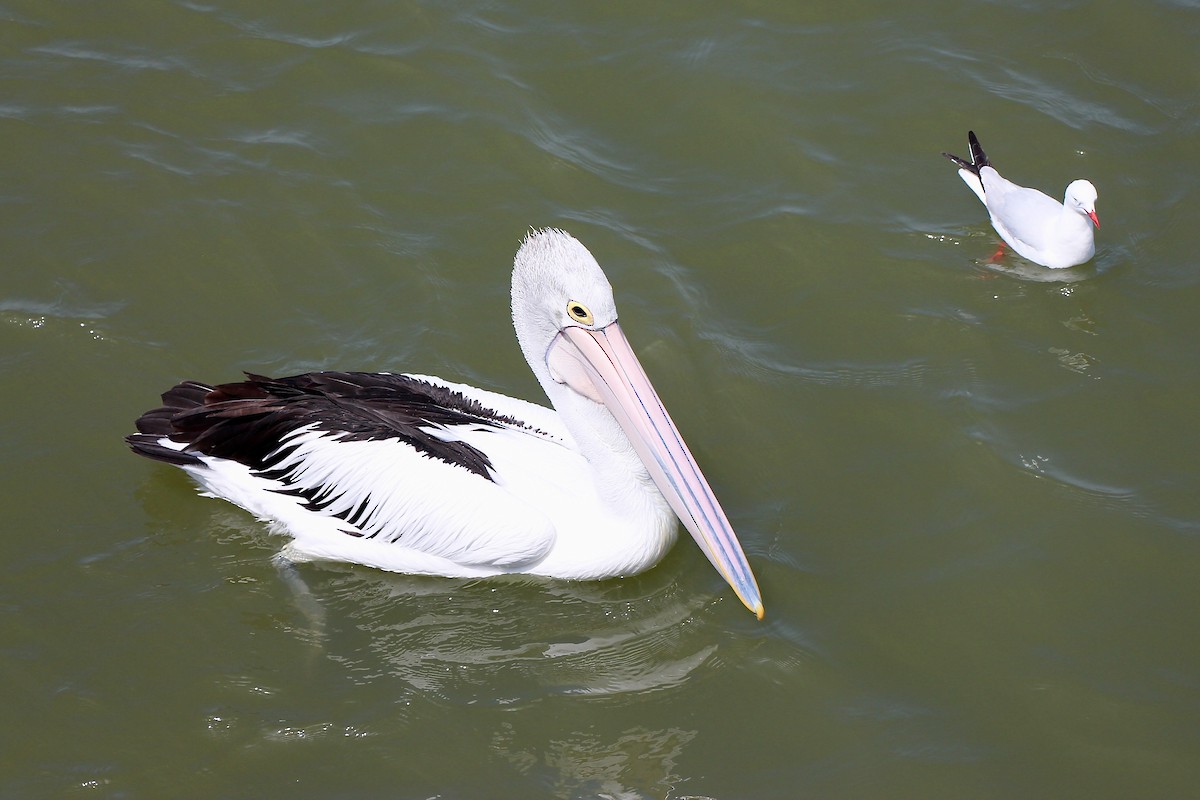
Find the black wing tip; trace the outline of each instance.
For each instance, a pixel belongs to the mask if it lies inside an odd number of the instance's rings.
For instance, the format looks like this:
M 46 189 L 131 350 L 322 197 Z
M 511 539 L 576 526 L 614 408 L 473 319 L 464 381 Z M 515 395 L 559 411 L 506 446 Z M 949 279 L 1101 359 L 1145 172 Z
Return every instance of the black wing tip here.
M 985 166 L 991 166 L 990 162 L 973 130 L 968 130 L 968 138 L 972 162 L 976 168 L 976 173 L 981 168 Z
M 194 454 L 168 447 L 160 443 L 161 436 L 145 433 L 128 435 L 125 440 L 127 444 L 134 453 L 154 460 L 177 466 L 203 466 L 203 461 Z
M 953 162 L 961 169 L 965 169 L 978 176 L 982 167 L 991 165 L 985 153 L 982 148 L 974 131 L 968 130 L 969 151 L 972 159 L 969 161 L 953 154 L 943 151 L 942 155 Z
M 156 460 L 180 466 L 203 464 L 196 455 L 162 445 L 159 441 L 179 433 L 174 421 L 177 417 L 203 405 L 206 397 L 214 390 L 212 386 L 191 380 L 178 383 L 161 395 L 162 405 L 144 413 L 134 422 L 138 433 L 127 436 L 125 441 L 134 453 Z
M 978 171 L 974 165 L 953 154 L 943 151 L 942 155 L 956 164 L 960 169 L 964 169 L 978 174 Z

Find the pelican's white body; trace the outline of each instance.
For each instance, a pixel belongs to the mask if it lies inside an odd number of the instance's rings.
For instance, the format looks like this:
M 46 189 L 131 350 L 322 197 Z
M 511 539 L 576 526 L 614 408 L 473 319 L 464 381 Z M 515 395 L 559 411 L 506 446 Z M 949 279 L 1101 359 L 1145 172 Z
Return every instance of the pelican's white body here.
M 621 504 L 605 503 L 596 481 L 598 476 L 554 411 L 537 404 L 429 376 L 411 376 L 459 392 L 500 413 L 524 421 L 532 427 L 482 431 L 459 428 L 439 432 L 466 441 L 487 453 L 492 463 L 494 483 L 393 440 L 339 442 L 334 435 L 309 430 L 291 440 L 305 442 L 288 461 L 304 462 L 306 482 L 315 486 L 332 479 L 354 490 L 346 496 L 346 505 L 373 501 L 377 514 L 394 520 L 396 538 L 347 535 L 350 525 L 339 517 L 306 509 L 302 499 L 279 492 L 283 483 L 258 476 L 237 461 L 203 456 L 204 468 L 183 467 L 211 496 L 229 500 L 292 537 L 285 553 L 294 560 L 342 560 L 395 572 L 460 577 L 477 577 L 520 572 L 569 579 L 593 579 L 635 574 L 657 564 L 676 540 L 678 526 L 673 512 L 653 484 L 631 478 L 643 469 L 631 447 L 624 453 L 623 486 L 607 487 L 625 498 Z M 182 449 L 182 445 L 162 439 L 163 444 Z
M 397 572 L 462 577 L 524 573 L 571 579 L 596 579 L 636 574 L 658 563 L 676 539 L 678 517 L 743 602 L 761 619 L 763 609 L 757 586 L 735 533 L 621 330 L 609 282 L 588 250 L 563 231 L 544 230 L 527 235 L 513 263 L 512 317 L 522 351 L 555 409 L 432 377 L 358 373 L 321 373 L 276 380 L 253 375 L 248 382 L 214 387 L 187 381 L 164 395 L 164 407 L 144 414 L 130 443 L 137 452 L 184 468 L 211 495 L 231 501 L 293 537 L 286 551 L 293 558 L 347 561 Z M 430 387 L 443 387 L 479 404 L 467 403 Z

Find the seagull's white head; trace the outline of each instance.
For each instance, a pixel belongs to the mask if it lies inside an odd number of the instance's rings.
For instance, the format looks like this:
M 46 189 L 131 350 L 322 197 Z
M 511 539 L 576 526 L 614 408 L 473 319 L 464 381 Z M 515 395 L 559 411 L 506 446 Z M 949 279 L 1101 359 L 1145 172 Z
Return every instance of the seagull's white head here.
M 1082 179 L 1071 182 L 1067 187 L 1064 201 L 1064 206 L 1090 218 L 1098 229 L 1099 223 L 1095 208 L 1095 204 L 1098 197 L 1097 191 L 1092 183 L 1087 180 Z

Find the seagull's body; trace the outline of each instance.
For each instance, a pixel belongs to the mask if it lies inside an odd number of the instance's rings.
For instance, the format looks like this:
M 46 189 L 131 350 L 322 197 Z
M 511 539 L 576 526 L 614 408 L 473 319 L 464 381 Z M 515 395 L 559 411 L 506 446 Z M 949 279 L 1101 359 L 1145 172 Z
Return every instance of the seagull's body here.
M 1002 239 L 1021 256 L 1048 268 L 1065 268 L 1084 263 L 1095 255 L 1094 230 L 1100 225 L 1095 210 L 1096 188 L 1087 180 L 1077 180 L 1068 185 L 1062 204 L 1038 190 L 1020 186 L 1002 177 L 991 164 L 972 130 L 969 134 L 971 162 L 946 152 L 942 154 L 959 166 L 958 174 L 987 208 L 993 226 Z
M 609 283 L 589 252 L 566 232 L 547 230 L 529 234 L 515 258 L 512 285 L 512 316 L 521 348 L 555 409 L 429 376 L 383 373 L 321 372 L 280 379 L 249 375 L 246 381 L 217 386 L 185 381 L 163 394 L 163 406 L 143 414 L 128 443 L 140 454 L 181 467 L 211 495 L 230 500 L 292 536 L 287 553 L 295 558 L 348 561 L 397 572 L 462 577 L 523 573 L 570 579 L 595 579 L 635 574 L 657 564 L 675 540 L 677 515 L 749 609 L 762 617 L 762 600 L 734 532 L 620 330 Z

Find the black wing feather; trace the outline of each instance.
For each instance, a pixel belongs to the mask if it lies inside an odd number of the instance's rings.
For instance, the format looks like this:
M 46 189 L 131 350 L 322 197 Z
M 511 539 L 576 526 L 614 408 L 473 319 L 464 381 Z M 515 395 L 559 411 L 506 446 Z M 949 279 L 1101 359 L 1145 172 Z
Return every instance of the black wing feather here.
M 140 455 L 180 466 L 201 465 L 199 454 L 237 461 L 268 476 L 285 456 L 279 449 L 286 436 L 305 426 L 340 435 L 340 441 L 399 439 L 425 454 L 462 467 L 490 480 L 491 463 L 483 452 L 461 441 L 446 442 L 429 433 L 427 428 L 463 425 L 530 428 L 525 423 L 497 412 L 451 389 L 399 374 L 330 371 L 275 379 L 248 373 L 245 381 L 212 386 L 188 380 L 163 393 L 163 406 L 146 412 L 137 421 L 138 433 L 126 438 L 130 447 Z M 163 446 L 157 441 L 164 437 L 187 445 L 182 451 Z
M 982 167 L 991 165 L 974 132 L 968 131 L 969 146 L 972 160 L 968 162 L 960 157 L 943 151 L 942 155 L 949 159 L 961 168 L 969 171 L 978 176 Z

